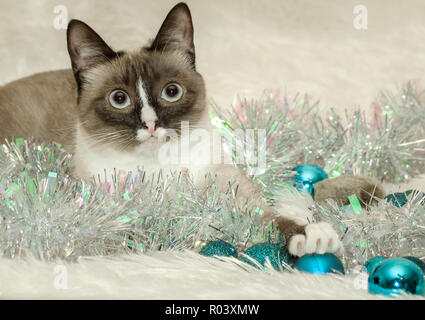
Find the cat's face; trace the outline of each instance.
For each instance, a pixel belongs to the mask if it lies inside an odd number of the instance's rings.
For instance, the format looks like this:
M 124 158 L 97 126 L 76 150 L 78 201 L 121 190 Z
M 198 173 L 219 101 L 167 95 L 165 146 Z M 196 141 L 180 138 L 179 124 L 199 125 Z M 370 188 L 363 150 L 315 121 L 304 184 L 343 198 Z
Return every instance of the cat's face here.
M 193 42 L 193 29 L 190 13 L 186 5 L 180 3 L 170 11 L 155 39 L 150 46 L 131 52 L 115 52 L 90 28 L 81 21 L 72 20 L 68 28 L 68 47 L 79 92 L 78 105 L 80 125 L 90 145 L 100 147 L 108 146 L 116 150 L 127 151 L 139 151 L 149 147 L 161 145 L 171 136 L 179 135 L 182 121 L 189 121 L 189 126 L 196 126 L 205 108 L 205 89 L 202 77 L 195 69 L 195 54 Z

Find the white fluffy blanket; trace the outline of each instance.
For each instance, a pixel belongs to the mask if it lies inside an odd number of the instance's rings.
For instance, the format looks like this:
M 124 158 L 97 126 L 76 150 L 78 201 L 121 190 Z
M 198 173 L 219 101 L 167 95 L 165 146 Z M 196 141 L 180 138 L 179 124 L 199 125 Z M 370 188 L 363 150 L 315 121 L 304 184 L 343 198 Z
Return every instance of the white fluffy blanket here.
M 220 104 L 231 104 L 236 93 L 259 95 L 264 89 L 287 88 L 289 93 L 307 92 L 315 99 L 320 99 L 323 108 L 335 107 L 340 114 L 346 107 L 359 106 L 368 111 L 371 103 L 380 90 L 391 90 L 408 80 L 423 80 L 425 67 L 425 23 L 423 19 L 425 2 L 417 0 L 402 6 L 396 0 L 381 0 L 366 4 L 368 11 L 368 30 L 356 30 L 353 26 L 353 8 L 359 1 L 270 0 L 202 1 L 188 1 L 194 19 L 198 69 L 205 77 L 210 97 Z M 49 263 L 31 259 L 23 260 L 0 259 L 0 289 L 2 298 L 50 298 L 191 299 L 370 299 L 381 297 L 370 295 L 356 284 L 356 275 L 344 276 L 318 276 L 295 273 L 266 272 L 257 270 L 244 271 L 232 261 L 221 261 L 201 256 L 193 252 L 159 252 L 154 254 L 106 258 L 96 257 L 84 259 L 74 264 Z M 57 0 L 37 0 L 25 1 L 1 0 L 0 21 L 0 84 L 37 72 L 69 67 L 64 30 L 56 30 L 53 25 Z M 166 14 L 177 1 L 129 0 L 124 2 L 111 0 L 79 1 L 62 0 L 59 4 L 67 6 L 69 17 L 84 20 L 103 36 L 114 48 L 137 47 L 154 35 Z M 425 190 L 425 178 L 405 186 L 387 186 L 387 191 L 404 190 L 412 186 Z

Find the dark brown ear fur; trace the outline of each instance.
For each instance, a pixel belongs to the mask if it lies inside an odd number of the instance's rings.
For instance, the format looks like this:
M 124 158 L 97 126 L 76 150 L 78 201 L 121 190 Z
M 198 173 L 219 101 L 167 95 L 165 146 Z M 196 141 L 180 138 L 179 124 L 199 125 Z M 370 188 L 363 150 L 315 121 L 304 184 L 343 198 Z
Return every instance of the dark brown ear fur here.
M 83 73 L 90 68 L 100 63 L 102 63 L 112 59 L 118 55 L 117 53 L 112 50 L 96 32 L 83 22 L 78 20 L 71 20 L 68 25 L 67 34 L 67 42 L 68 50 L 72 63 L 72 67 L 79 89 L 81 88 L 81 83 L 83 80 Z
M 195 62 L 195 49 L 193 39 L 193 27 L 191 15 L 188 6 L 184 3 L 179 3 L 169 12 L 162 25 L 157 35 L 149 49 L 150 51 L 175 50 L 180 51 L 187 55 L 194 66 Z

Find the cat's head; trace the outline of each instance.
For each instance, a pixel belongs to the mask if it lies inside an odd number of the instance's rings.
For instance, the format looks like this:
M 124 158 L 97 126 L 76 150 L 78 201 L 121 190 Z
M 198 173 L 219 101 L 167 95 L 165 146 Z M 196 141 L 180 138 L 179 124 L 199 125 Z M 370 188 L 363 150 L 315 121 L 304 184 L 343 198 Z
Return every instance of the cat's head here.
M 78 108 L 80 126 L 91 145 L 102 146 L 109 146 L 117 150 L 129 151 L 140 150 L 147 145 L 159 145 L 165 141 L 170 129 L 179 135 L 180 121 L 189 121 L 189 126 L 196 126 L 205 108 L 205 90 L 203 78 L 195 69 L 195 51 L 193 39 L 193 26 L 190 12 L 186 4 L 180 3 L 169 12 L 154 40 L 147 46 L 131 52 L 112 50 L 95 31 L 81 21 L 73 20 L 68 24 L 67 41 L 73 70 L 78 87 Z

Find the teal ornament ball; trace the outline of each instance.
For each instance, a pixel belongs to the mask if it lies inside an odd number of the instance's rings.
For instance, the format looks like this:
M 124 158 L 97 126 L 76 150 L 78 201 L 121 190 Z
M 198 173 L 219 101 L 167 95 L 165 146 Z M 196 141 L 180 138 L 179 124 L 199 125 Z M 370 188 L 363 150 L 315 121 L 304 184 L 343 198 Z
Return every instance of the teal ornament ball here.
M 328 253 L 324 254 L 309 254 L 305 255 L 300 258 L 295 262 L 295 266 L 298 270 L 314 274 L 339 273 L 345 274 L 344 268 L 341 262 L 335 255 Z
M 425 201 L 424 194 L 421 192 L 417 190 L 408 190 L 404 192 L 399 192 L 387 195 L 383 198 L 388 202 L 391 202 L 394 206 L 399 207 L 401 207 L 405 205 L 410 197 L 412 193 L 417 194 L 417 198 L 421 201 L 420 205 L 425 205 Z
M 251 258 L 258 262 L 265 270 L 267 269 L 266 262 L 268 259 L 275 270 L 279 270 L 277 271 L 283 270 L 286 268 L 285 264 L 289 265 L 290 263 L 288 254 L 285 248 L 280 246 L 279 244 L 267 243 L 260 243 L 254 245 L 247 249 L 244 253 Z M 258 266 L 252 261 L 246 257 L 241 257 L 241 260 L 245 262 L 254 266 Z
M 406 257 L 402 257 L 409 260 L 413 262 L 419 267 L 421 268 L 422 272 L 424 272 L 425 274 L 425 263 L 421 260 L 415 257 L 411 256 L 404 256 Z
M 424 295 L 424 274 L 420 268 L 413 262 L 407 259 L 401 258 L 390 258 L 379 263 L 372 271 L 368 280 L 368 289 L 370 293 L 386 295 L 395 295 L 399 294 L 403 291 L 411 294 Z
M 237 251 L 234 246 L 224 241 L 220 240 L 214 240 L 216 241 L 211 241 L 209 242 L 201 249 L 200 254 L 206 256 L 211 256 L 209 257 L 216 256 L 237 257 Z
M 384 260 L 388 259 L 387 257 L 379 256 L 372 258 L 367 261 L 364 265 L 368 274 L 370 274 L 376 265 L 383 261 Z
M 317 166 L 312 164 L 303 164 L 294 168 L 293 171 L 298 172 L 294 177 L 295 182 L 294 185 L 299 191 L 305 191 L 309 193 L 314 197 L 314 184 L 320 181 L 324 180 L 328 178 L 328 176 L 324 170 Z

